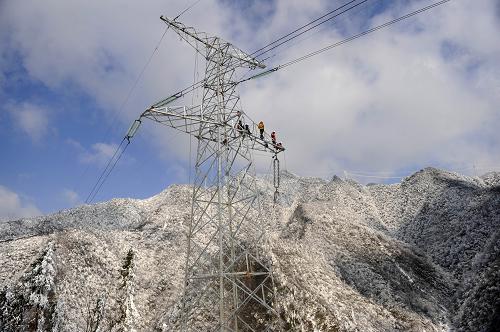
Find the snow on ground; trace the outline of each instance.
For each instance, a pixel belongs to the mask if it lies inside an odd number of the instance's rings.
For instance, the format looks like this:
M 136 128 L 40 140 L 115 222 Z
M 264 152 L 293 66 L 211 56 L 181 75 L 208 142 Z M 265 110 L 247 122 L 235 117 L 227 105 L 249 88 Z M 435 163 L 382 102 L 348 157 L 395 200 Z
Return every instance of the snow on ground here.
M 472 178 L 427 167 L 397 184 L 365 186 L 335 177 L 330 181 L 314 178 L 303 178 L 287 172 L 282 173 L 279 202 L 273 205 L 272 179 L 263 176 L 257 181 L 263 194 L 263 219 L 257 226 L 267 230 L 268 244 L 262 250 L 272 260 L 277 294 L 275 306 L 283 321 L 277 330 L 300 331 L 493 331 L 500 321 L 500 174 L 492 173 Z M 83 206 L 47 216 L 0 223 L 0 330 L 83 331 L 87 329 L 99 331 L 160 331 L 182 293 L 186 232 L 190 209 L 191 187 L 175 185 L 148 200 L 116 199 L 104 203 Z

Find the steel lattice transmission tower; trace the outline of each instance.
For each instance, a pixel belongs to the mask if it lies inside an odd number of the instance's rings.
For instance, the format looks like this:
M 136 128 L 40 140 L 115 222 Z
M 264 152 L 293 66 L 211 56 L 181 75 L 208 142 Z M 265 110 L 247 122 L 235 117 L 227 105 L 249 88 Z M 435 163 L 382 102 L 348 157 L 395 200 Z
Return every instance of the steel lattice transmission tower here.
M 262 139 L 241 128 L 241 124 L 248 124 L 250 129 L 256 130 L 255 123 L 243 113 L 236 89 L 236 69 L 241 68 L 266 68 L 263 64 L 226 41 L 191 28 L 162 16 L 163 21 L 206 59 L 205 77 L 198 86 L 203 89 L 202 104 L 194 106 L 169 106 L 172 102 L 182 97 L 183 91 L 156 103 L 140 116 L 155 121 L 189 134 L 198 139 L 190 221 L 188 235 L 184 293 L 179 315 L 173 322 L 172 330 L 191 331 L 265 331 L 269 328 L 266 323 L 275 313 L 272 307 L 274 292 L 270 259 L 260 256 L 259 251 L 264 240 L 259 197 L 252 158 L 252 150 L 267 152 L 275 156 L 282 151 L 269 141 L 267 135 Z

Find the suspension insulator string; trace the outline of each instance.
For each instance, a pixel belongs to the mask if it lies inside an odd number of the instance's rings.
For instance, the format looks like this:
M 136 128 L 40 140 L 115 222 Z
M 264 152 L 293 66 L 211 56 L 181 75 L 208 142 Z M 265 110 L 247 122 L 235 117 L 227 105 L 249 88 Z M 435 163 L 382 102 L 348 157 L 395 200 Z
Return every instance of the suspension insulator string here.
M 279 191 L 278 191 L 280 184 L 280 163 L 276 153 L 273 157 L 273 184 L 275 189 L 274 196 L 274 203 L 276 203 L 279 195 Z

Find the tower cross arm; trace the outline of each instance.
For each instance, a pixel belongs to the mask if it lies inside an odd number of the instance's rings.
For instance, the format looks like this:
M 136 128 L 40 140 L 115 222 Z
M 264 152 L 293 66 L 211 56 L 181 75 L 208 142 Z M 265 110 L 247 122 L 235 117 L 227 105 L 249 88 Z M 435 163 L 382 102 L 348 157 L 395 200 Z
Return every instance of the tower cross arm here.
M 202 51 L 197 47 L 197 43 L 202 43 L 206 48 L 217 49 L 224 47 L 226 54 L 240 62 L 241 66 L 245 65 L 252 68 L 256 67 L 265 68 L 264 64 L 230 43 L 218 37 L 210 36 L 204 32 L 198 32 L 192 27 L 187 26 L 178 21 L 172 20 L 164 16 L 160 16 L 161 20 L 165 22 L 170 27 L 182 38 L 186 41 L 201 54 L 204 55 Z
M 257 126 L 248 116 L 232 115 L 222 122 L 218 120 L 216 115 L 204 112 L 201 105 L 194 105 L 192 106 L 166 106 L 152 107 L 144 111 L 139 118 L 139 122 L 143 119 L 148 119 L 152 121 L 191 135 L 199 139 L 211 141 L 216 141 L 217 137 L 216 133 L 218 127 L 224 127 L 228 129 L 228 136 L 226 136 L 226 144 L 236 141 L 241 141 L 241 145 L 252 150 L 277 154 L 285 150 L 283 147 L 279 147 L 268 139 L 269 135 L 265 134 L 266 138 L 260 138 L 245 129 L 240 130 L 233 124 L 241 118 L 246 123 L 253 123 L 252 128 Z
M 198 128 L 205 127 L 205 128 L 218 126 L 219 124 L 216 120 L 207 115 L 203 114 L 201 105 L 195 105 L 191 106 L 175 106 L 171 107 L 167 106 L 153 107 L 148 109 L 142 113 L 140 119 L 145 118 L 167 126 L 188 134 L 195 135 L 193 136 L 199 135 L 203 131 Z

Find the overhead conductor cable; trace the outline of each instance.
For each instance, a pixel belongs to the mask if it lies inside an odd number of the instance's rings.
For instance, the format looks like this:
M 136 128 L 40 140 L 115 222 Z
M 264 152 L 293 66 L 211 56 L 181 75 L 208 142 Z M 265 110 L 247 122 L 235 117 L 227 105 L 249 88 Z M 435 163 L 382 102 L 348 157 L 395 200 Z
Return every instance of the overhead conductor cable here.
M 129 129 L 126 135 L 122 140 L 99 177 L 96 183 L 95 183 L 85 201 L 86 204 L 91 203 L 114 168 L 130 143 L 130 139 L 135 135 L 141 123 L 140 119 L 137 119 Z M 167 26 L 160 39 L 138 76 L 119 109 L 123 109 L 136 87 L 153 58 L 164 38 L 170 26 Z M 186 93 L 193 90 L 203 82 L 201 81 L 196 84 L 181 91 L 166 99 L 171 99 L 169 102 L 181 97 Z M 174 18 L 177 19 L 201 1 L 202 0 L 197 0 Z M 124 148 L 120 151 L 122 146 L 125 141 L 128 141 Z M 117 113 L 115 113 L 112 123 L 116 120 Z
M 442 0 L 402 16 L 362 32 L 320 49 L 300 57 L 292 60 L 268 70 L 257 74 L 243 80 L 237 82 L 237 84 L 270 74 L 271 73 L 303 61 L 317 55 L 332 49 L 374 32 L 406 19 L 441 5 L 451 1 L 452 0 Z

